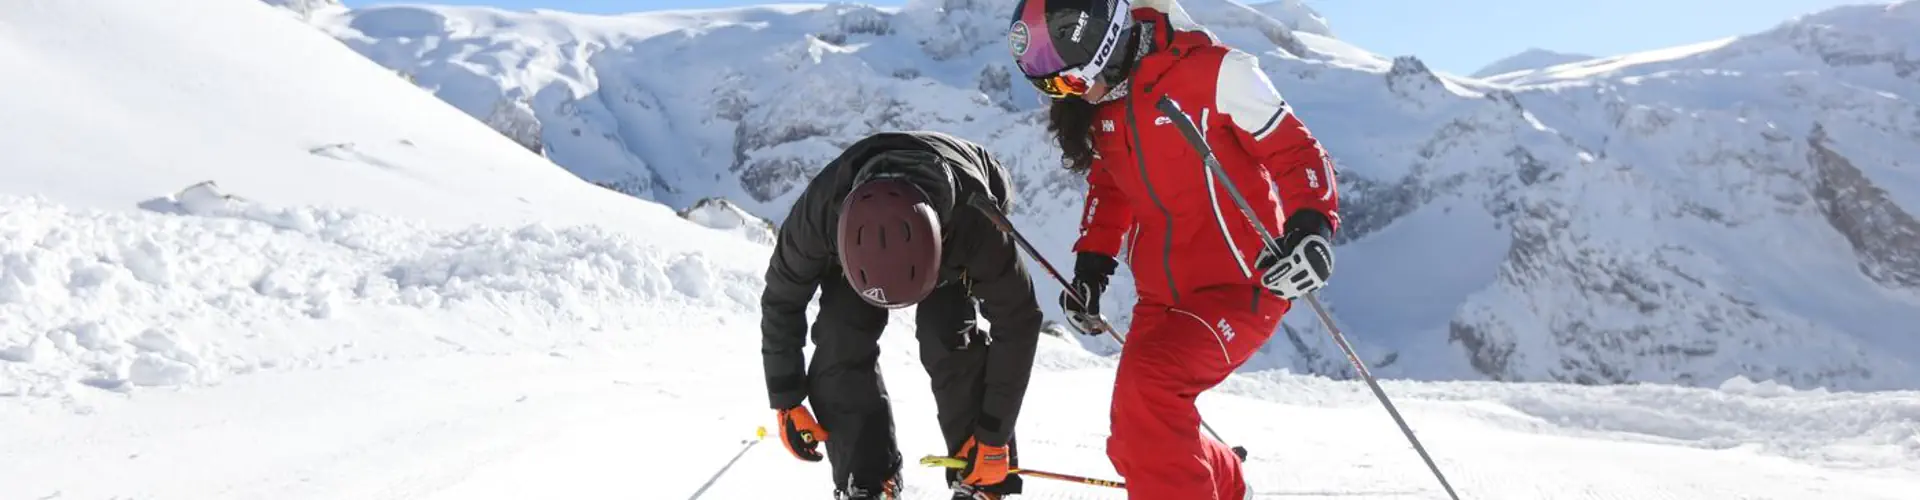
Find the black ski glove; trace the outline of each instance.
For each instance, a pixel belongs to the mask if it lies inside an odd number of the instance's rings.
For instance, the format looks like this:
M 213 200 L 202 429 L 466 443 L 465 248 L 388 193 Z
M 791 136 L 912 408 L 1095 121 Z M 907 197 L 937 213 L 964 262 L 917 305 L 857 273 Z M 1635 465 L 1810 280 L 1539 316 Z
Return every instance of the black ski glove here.
M 1101 316 L 1099 308 L 1100 298 L 1108 285 L 1110 277 L 1117 268 L 1117 260 L 1112 257 L 1092 252 L 1078 252 L 1074 278 L 1070 284 L 1073 292 L 1086 301 L 1084 305 L 1076 302 L 1071 294 L 1063 291 L 1059 300 L 1070 326 L 1083 335 L 1096 335 L 1104 333 L 1105 318 Z
M 1331 250 L 1332 229 L 1326 215 L 1315 211 L 1302 209 L 1286 219 L 1282 235 L 1263 249 L 1255 265 L 1262 270 L 1261 282 L 1263 286 L 1279 297 L 1289 300 L 1296 299 L 1325 286 L 1333 269 L 1333 258 Z

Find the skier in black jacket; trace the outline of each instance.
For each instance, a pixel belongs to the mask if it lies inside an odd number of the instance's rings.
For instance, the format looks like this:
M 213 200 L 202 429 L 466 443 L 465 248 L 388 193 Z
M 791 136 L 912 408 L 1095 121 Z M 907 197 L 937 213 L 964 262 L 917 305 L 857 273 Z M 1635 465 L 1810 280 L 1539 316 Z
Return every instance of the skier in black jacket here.
M 981 192 L 1004 212 L 1011 210 L 1010 175 L 982 146 L 938 132 L 892 132 L 875 134 L 852 145 L 813 178 L 783 221 L 768 267 L 762 300 L 763 360 L 771 407 L 777 411 L 779 435 L 790 452 L 802 460 L 820 461 L 819 443 L 825 443 L 838 499 L 898 498 L 902 459 L 895 440 L 890 406 L 877 364 L 879 338 L 888 321 L 888 310 L 916 305 L 921 362 L 931 378 L 940 427 L 951 455 L 967 459 L 970 466 L 947 474 L 956 499 L 996 499 L 1021 491 L 1020 479 L 1007 473 L 1015 465 L 1014 428 L 1031 372 L 1042 315 L 1014 241 L 965 200 Z M 810 365 L 802 356 L 808 333 L 806 307 L 819 290 L 821 307 L 811 330 L 815 348 Z M 976 301 L 992 331 L 976 326 Z M 810 398 L 818 420 L 802 402 Z

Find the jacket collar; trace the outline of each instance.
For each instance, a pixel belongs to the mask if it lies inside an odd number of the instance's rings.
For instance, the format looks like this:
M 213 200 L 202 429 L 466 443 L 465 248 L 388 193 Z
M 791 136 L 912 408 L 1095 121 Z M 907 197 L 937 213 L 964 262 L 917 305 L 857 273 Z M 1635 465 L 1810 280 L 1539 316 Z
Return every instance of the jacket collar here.
M 1128 79 L 1129 93 L 1135 85 L 1140 86 L 1142 91 L 1151 92 L 1154 85 L 1178 62 L 1198 49 L 1219 44 L 1212 34 L 1197 26 L 1181 25 L 1183 20 L 1162 11 L 1148 7 L 1135 8 L 1131 13 L 1136 22 L 1135 29 L 1141 31 L 1136 52 L 1137 61 L 1132 75 Z

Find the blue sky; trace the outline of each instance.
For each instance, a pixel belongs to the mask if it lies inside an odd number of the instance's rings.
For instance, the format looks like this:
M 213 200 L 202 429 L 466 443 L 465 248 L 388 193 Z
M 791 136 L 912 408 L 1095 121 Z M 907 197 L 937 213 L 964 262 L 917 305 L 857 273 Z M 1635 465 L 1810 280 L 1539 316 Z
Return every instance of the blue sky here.
M 1338 37 L 1385 56 L 1414 54 L 1436 69 L 1465 74 L 1497 59 L 1533 47 L 1569 52 L 1605 55 L 1651 49 L 1762 30 L 1797 15 L 1837 5 L 1870 2 L 1858 0 L 1306 0 L 1327 19 Z M 400 2 L 385 0 L 344 0 L 350 6 L 390 3 L 437 3 L 490 5 L 513 9 L 543 8 L 569 11 L 606 13 L 679 8 L 719 7 L 773 3 L 778 0 L 424 0 Z M 866 0 L 875 5 L 901 5 L 904 0 Z

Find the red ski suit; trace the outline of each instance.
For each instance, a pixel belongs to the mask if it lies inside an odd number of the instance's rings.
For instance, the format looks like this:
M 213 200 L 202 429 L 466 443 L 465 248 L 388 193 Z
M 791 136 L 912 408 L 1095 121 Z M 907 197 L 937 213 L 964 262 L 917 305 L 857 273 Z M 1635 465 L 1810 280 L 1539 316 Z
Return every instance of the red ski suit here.
M 1176 126 L 1154 106 L 1162 96 L 1170 96 L 1201 130 L 1220 163 L 1268 230 L 1278 237 L 1285 216 L 1302 209 L 1320 211 L 1337 227 L 1338 219 L 1333 167 L 1321 147 L 1273 87 L 1251 55 L 1222 46 L 1211 35 L 1153 8 L 1138 8 L 1132 14 L 1153 41 L 1130 78 L 1126 96 L 1098 105 L 1092 127 L 1096 157 L 1088 175 L 1089 188 L 1075 251 L 1126 256 L 1139 293 L 1113 392 L 1108 454 L 1117 471 L 1126 477 L 1130 499 L 1175 500 L 1242 499 L 1246 492 L 1238 460 L 1225 445 L 1202 437 L 1195 397 L 1223 381 L 1271 337 L 1290 304 L 1260 287 L 1255 263 L 1264 241 Z

